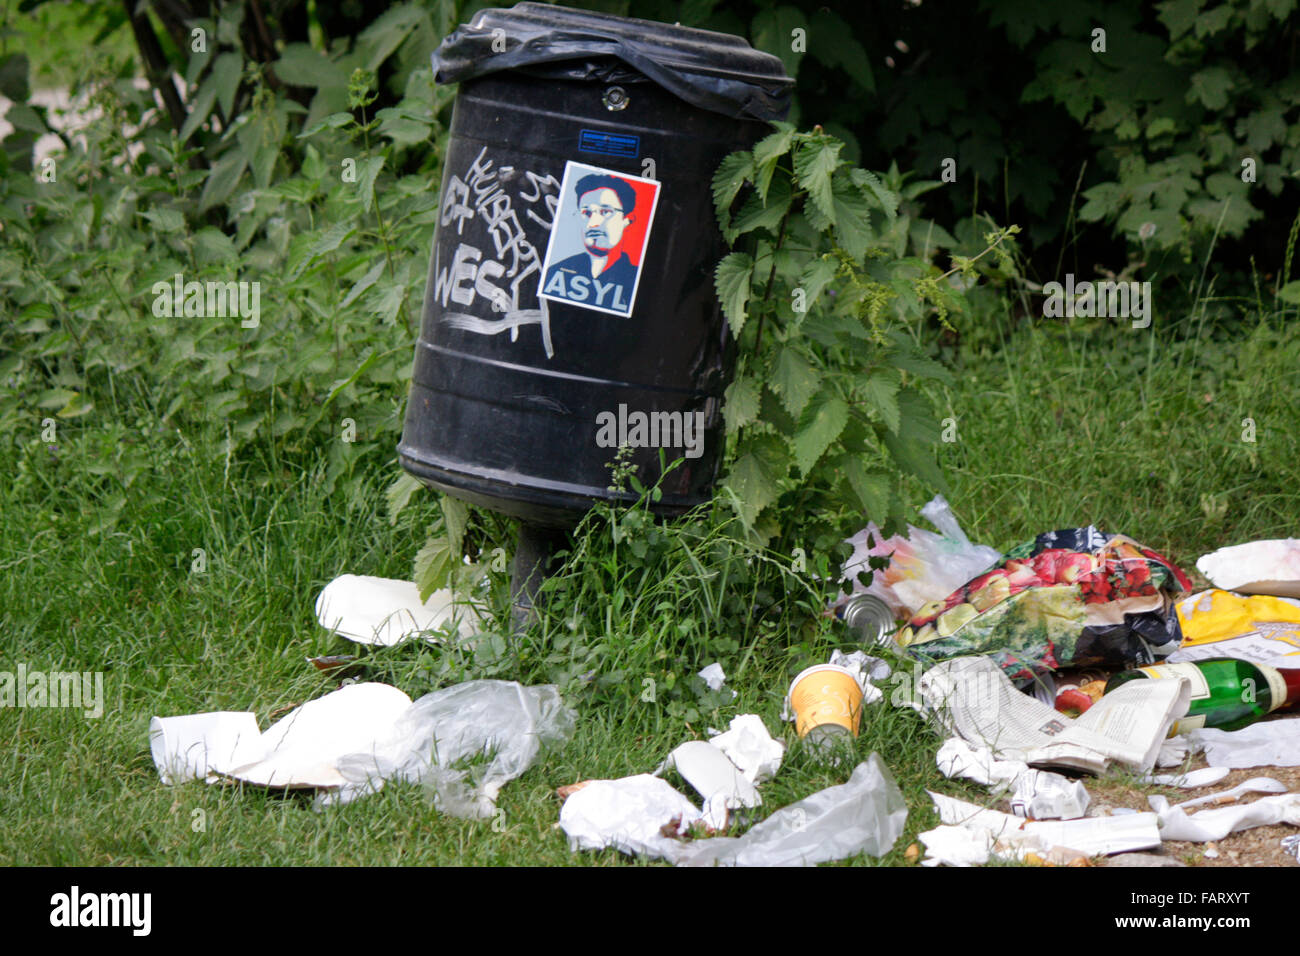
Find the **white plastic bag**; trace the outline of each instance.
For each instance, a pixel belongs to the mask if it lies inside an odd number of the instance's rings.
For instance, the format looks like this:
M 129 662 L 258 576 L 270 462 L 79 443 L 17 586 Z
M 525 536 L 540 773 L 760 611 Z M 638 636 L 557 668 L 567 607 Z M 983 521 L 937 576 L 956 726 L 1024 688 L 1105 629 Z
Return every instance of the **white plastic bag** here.
M 940 535 L 909 525 L 907 538 L 898 535 L 885 539 L 874 522 L 847 540 L 855 550 L 843 566 L 841 580 L 853 582 L 853 593 L 867 593 L 883 599 L 897 618 L 909 618 L 924 605 L 940 600 L 1002 560 L 1002 554 L 992 547 L 972 544 L 961 528 L 943 496 L 938 495 L 921 509 L 921 515 L 940 529 Z M 870 586 L 864 587 L 857 581 L 857 574 L 870 572 L 869 558 L 891 557 L 889 566 L 874 573 Z
M 440 811 L 462 818 L 485 818 L 494 815 L 496 798 L 503 785 L 521 775 L 535 762 L 543 747 L 560 745 L 572 736 L 577 714 L 564 705 L 556 685 L 525 687 L 515 682 L 478 679 L 435 691 L 416 700 L 397 722 L 394 733 L 369 752 L 352 754 L 338 760 L 338 769 L 348 782 L 339 790 L 319 796 L 322 805 L 348 802 L 357 796 L 378 790 L 388 778 L 425 783 Z M 487 762 L 467 769 L 453 767 L 455 763 L 481 757 Z
M 718 838 L 696 841 L 676 859 L 679 865 L 784 866 L 807 866 L 864 853 L 880 857 L 890 850 L 903 830 L 908 811 L 901 792 L 880 756 L 875 753 L 857 767 L 846 784 L 825 788 L 772 814 L 738 838 Z

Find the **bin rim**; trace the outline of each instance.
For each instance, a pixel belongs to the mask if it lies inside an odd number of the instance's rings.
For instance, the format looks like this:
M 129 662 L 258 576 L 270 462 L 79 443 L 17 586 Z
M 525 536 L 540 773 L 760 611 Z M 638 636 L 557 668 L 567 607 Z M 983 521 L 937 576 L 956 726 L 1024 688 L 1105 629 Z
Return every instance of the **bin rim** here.
M 619 77 L 611 68 L 620 62 L 693 106 L 732 117 L 770 122 L 786 118 L 794 82 L 778 57 L 753 49 L 745 39 L 726 33 L 528 2 L 509 8 L 484 9 L 445 38 L 432 56 L 434 79 L 441 84 L 456 83 L 503 71 L 518 70 L 547 78 L 608 82 L 628 82 L 626 71 Z

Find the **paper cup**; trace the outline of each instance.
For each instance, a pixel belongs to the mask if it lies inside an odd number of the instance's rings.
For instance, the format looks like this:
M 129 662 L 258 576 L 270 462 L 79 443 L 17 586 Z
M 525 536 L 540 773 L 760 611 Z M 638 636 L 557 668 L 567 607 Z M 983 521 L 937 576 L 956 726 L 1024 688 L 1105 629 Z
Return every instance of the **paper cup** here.
M 812 728 L 825 725 L 837 725 L 857 737 L 862 708 L 863 690 L 853 673 L 846 668 L 836 665 L 826 664 L 811 667 L 801 672 L 791 683 L 788 694 L 788 704 L 796 719 L 796 729 L 799 737 L 804 738 Z
M 253 712 L 211 712 L 175 717 L 153 717 L 150 726 L 150 749 L 162 782 L 168 785 L 204 778 L 211 772 L 259 759 L 264 756 L 259 729 Z

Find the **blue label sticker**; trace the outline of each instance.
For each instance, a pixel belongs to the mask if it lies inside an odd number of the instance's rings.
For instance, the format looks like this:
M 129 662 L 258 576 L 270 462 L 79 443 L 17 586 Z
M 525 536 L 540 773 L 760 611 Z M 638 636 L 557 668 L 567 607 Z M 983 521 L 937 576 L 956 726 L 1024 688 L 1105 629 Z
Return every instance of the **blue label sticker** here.
M 582 129 L 580 135 L 579 150 L 627 158 L 635 158 L 640 155 L 639 136 L 586 129 Z

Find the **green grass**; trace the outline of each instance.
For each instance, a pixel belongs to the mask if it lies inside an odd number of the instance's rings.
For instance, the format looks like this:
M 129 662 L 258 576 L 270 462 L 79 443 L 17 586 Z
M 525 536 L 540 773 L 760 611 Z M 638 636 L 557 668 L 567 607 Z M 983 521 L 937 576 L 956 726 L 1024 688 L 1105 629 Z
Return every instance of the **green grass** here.
M 104 468 L 106 424 L 93 416 L 61 426 L 56 453 L 40 442 L 35 412 L 30 440 L 17 446 L 0 482 L 0 630 L 0 669 L 104 671 L 106 701 L 102 719 L 56 709 L 1 709 L 0 864 L 612 864 L 626 861 L 618 853 L 571 854 L 559 830 L 556 785 L 650 771 L 674 745 L 751 710 L 778 731 L 781 696 L 795 671 L 826 656 L 844 636 L 821 618 L 812 583 L 787 571 L 749 576 L 724 527 L 706 520 L 668 530 L 620 518 L 625 537 L 615 552 L 608 517 L 594 519 L 557 586 L 542 627 L 513 648 L 498 636 L 460 653 L 409 645 L 366 655 L 366 676 L 394 683 L 412 695 L 479 676 L 561 683 L 580 716 L 576 737 L 503 790 L 501 822 L 440 817 L 419 787 L 405 785 L 318 815 L 305 799 L 234 787 L 160 786 L 146 747 L 149 717 L 221 709 L 254 710 L 265 727 L 271 711 L 324 694 L 336 685 L 303 662 L 308 655 L 353 650 L 317 627 L 311 608 L 322 585 L 342 572 L 404 577 L 437 509 L 433 496 L 421 495 L 391 524 L 382 501 L 395 467 L 363 469 L 361 480 L 326 488 L 327 450 L 290 465 L 270 447 L 229 462 L 216 435 L 197 445 L 174 434 L 110 432 L 153 465 L 124 479 Z M 1188 570 L 1205 550 L 1251 538 L 1294 535 L 1300 456 L 1297 342 L 1277 315 L 1228 339 L 1214 340 L 1190 323 L 1157 322 L 1158 337 L 1121 327 L 1021 327 L 995 317 L 987 350 L 963 360 L 958 383 L 943 396 L 960 440 L 941 449 L 956 511 L 972 538 L 1004 548 L 1044 530 L 1093 522 L 1164 551 Z M 915 834 L 935 824 L 925 787 L 977 795 L 979 790 L 941 782 L 932 760 L 939 741 L 912 712 L 885 703 L 866 712 L 857 754 L 879 751 L 902 785 L 911 811 L 905 835 L 881 863 L 898 865 Z M 795 746 L 778 778 L 763 788 L 767 812 L 846 778 L 851 767 L 830 768 L 808 760 Z M 703 693 L 689 675 L 720 658 L 739 699 Z M 126 499 L 114 522 L 102 514 L 116 494 Z M 206 551 L 207 571 L 191 571 L 195 548 Z M 1242 442 L 1242 421 L 1256 421 L 1255 443 Z M 655 681 L 655 701 L 641 700 L 647 677 Z

